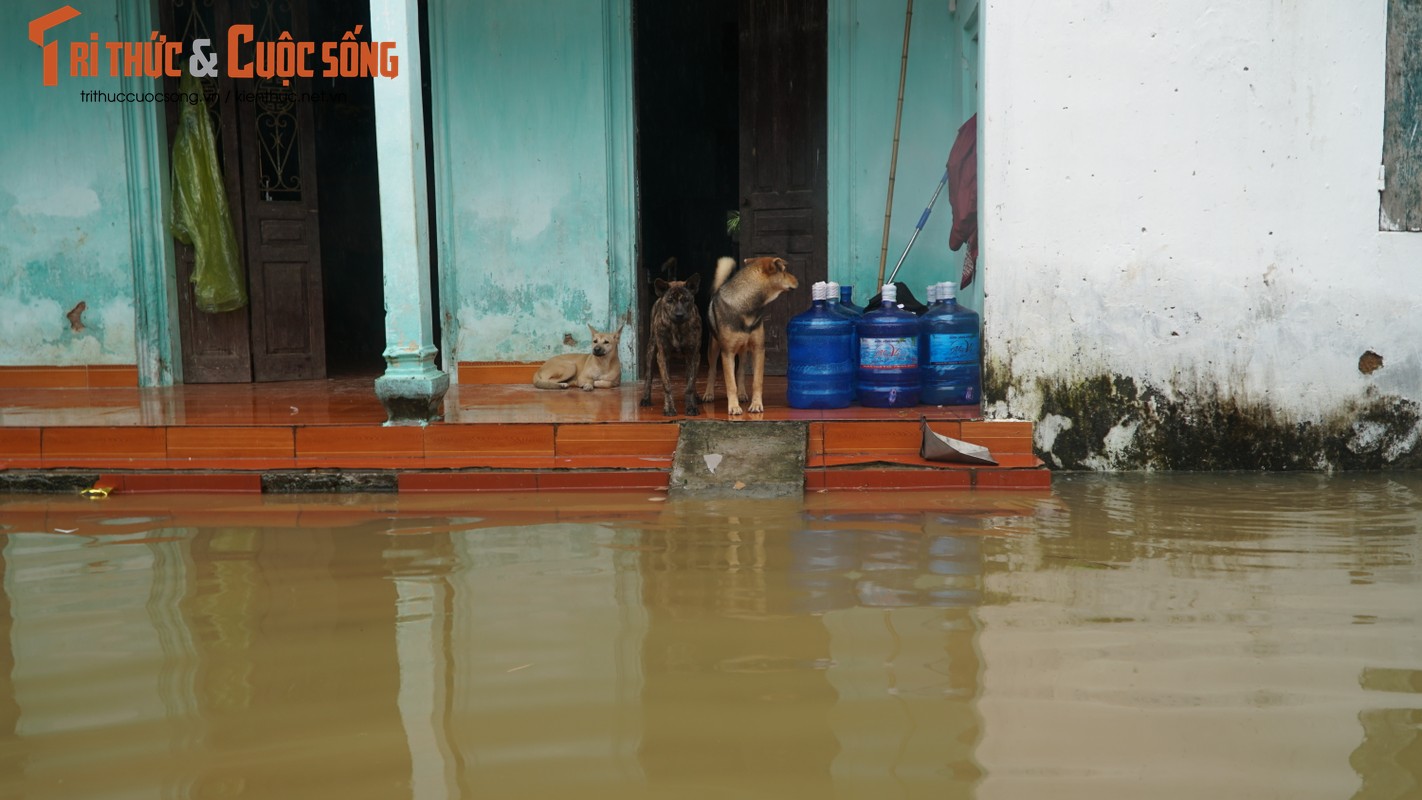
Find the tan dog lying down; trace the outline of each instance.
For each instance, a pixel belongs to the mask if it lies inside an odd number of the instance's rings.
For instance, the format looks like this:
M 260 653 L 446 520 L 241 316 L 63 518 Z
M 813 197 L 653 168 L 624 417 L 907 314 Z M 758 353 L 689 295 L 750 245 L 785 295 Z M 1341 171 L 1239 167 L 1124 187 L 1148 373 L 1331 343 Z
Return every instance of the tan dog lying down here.
M 618 348 L 623 327 L 619 325 L 615 332 L 603 332 L 595 330 L 589 323 L 588 327 L 592 334 L 592 354 L 568 354 L 555 356 L 544 363 L 535 374 L 533 381 L 534 386 L 541 389 L 565 389 L 576 386 L 588 392 L 596 388 L 613 388 L 620 385 L 621 369 Z

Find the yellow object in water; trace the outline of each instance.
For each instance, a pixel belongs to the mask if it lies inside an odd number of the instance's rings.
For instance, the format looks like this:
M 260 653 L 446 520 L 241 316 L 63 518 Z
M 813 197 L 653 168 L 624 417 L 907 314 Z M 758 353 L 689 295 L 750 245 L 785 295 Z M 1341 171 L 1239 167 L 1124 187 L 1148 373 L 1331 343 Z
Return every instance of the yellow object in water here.
M 94 486 L 80 490 L 80 496 L 90 499 L 106 499 L 111 491 L 111 487 Z

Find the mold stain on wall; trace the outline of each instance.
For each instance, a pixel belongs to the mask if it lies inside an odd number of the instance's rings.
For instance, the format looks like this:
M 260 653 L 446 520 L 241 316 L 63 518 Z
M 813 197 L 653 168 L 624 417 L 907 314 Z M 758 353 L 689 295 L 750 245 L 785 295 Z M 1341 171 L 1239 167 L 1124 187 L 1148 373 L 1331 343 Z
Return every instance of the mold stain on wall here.
M 1187 389 L 1151 386 L 1123 374 L 1103 374 L 1077 379 L 1036 378 L 1029 382 L 1013 377 L 1009 367 L 991 358 L 984 365 L 984 396 L 992 417 L 1023 416 L 1019 410 L 1040 406 L 1035 416 L 1037 453 L 1051 468 L 1066 470 L 1317 470 L 1422 469 L 1422 407 L 1414 400 L 1373 392 L 1319 419 L 1292 419 L 1264 403 L 1240 401 L 1217 388 Z

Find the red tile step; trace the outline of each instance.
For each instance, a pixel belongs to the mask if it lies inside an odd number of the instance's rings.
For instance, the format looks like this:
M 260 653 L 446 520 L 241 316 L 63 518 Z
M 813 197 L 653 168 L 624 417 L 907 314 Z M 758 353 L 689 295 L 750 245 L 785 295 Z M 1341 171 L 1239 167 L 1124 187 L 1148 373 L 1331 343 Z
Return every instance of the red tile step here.
M 634 421 L 581 423 L 454 424 L 420 427 L 386 427 L 378 424 L 250 426 L 243 425 L 79 426 L 49 425 L 0 428 L 0 470 L 94 470 L 118 492 L 260 492 L 263 471 L 374 471 L 393 476 L 401 492 L 624 490 L 656 491 L 666 488 L 679 429 L 675 423 Z M 930 426 L 937 432 L 988 446 L 999 463 L 997 468 L 928 462 L 919 457 L 920 422 L 908 419 L 841 419 L 809 422 L 805 485 L 808 491 L 930 489 L 1042 489 L 1050 486 L 1051 474 L 1033 452 L 1031 422 L 932 419 Z

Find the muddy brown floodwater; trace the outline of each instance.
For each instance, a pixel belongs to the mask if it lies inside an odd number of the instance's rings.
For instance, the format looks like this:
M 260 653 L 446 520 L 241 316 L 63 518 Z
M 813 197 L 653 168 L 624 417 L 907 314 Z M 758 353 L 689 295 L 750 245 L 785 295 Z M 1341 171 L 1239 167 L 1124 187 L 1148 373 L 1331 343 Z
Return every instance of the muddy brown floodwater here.
M 674 502 L 648 494 L 352 497 L 0 496 L 0 798 L 1023 798 L 1367 798 L 1422 798 L 1422 475 L 1059 476 L 1050 492 L 812 495 L 801 502 Z

